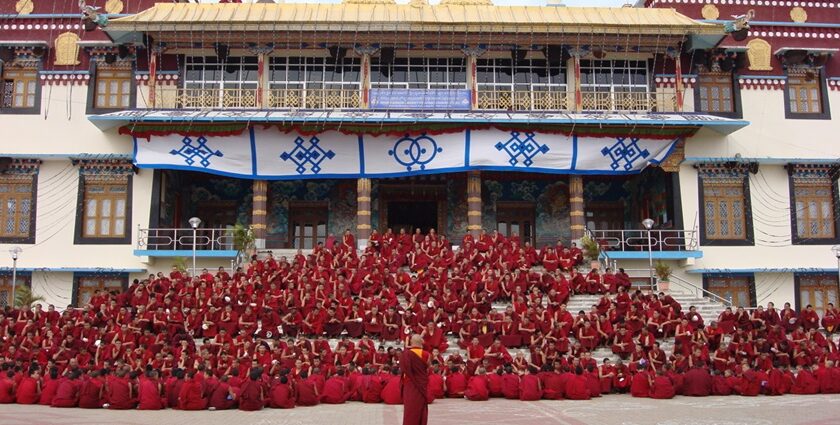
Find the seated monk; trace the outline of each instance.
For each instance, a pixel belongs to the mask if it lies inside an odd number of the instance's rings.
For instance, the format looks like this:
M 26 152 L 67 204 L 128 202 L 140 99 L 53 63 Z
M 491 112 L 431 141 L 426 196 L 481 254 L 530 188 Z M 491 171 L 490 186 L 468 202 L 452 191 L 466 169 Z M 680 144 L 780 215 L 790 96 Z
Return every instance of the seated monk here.
M 88 379 L 82 381 L 79 391 L 78 407 L 89 409 L 97 409 L 108 405 L 105 403 L 104 382 L 102 375 L 99 370 L 94 370 L 89 373 Z
M 565 386 L 565 398 L 571 400 L 589 400 L 591 396 L 586 376 L 584 374 L 584 369 L 580 366 L 576 366 L 574 375 L 569 376 Z
M 382 390 L 381 395 L 382 399 L 385 404 L 397 405 L 402 403 L 401 379 L 399 367 L 394 367 L 391 371 L 391 375 Z
M 489 391 L 486 372 L 483 367 L 478 367 L 476 370 L 476 374 L 469 379 L 464 395 L 468 400 L 475 401 L 485 401 L 489 399 Z
M 654 378 L 650 378 L 650 398 L 657 399 L 670 399 L 674 397 L 676 392 L 672 380 L 661 370 L 659 370 Z
M 145 376 L 140 378 L 138 392 L 138 410 L 162 410 L 165 406 L 165 402 L 161 390 L 161 385 L 158 379 L 158 372 L 153 369 L 147 372 Z
M 343 368 L 339 368 L 336 372 L 336 375 L 329 377 L 325 383 L 323 393 L 321 396 L 321 402 L 327 404 L 342 404 L 348 400 L 351 394 L 350 387 L 350 380 L 345 376 L 345 372 Z
M 261 410 L 265 404 L 265 396 L 264 389 L 260 380 L 262 376 L 262 368 L 254 368 L 249 374 L 249 379 L 244 382 L 240 388 L 239 401 L 239 410 L 248 411 L 254 411 Z
M 520 401 L 535 401 L 541 399 L 543 395 L 543 391 L 541 382 L 538 376 L 538 369 L 532 366 L 528 369 L 528 373 L 522 376 L 520 384 Z
M 205 385 L 203 372 L 199 371 L 189 371 L 180 392 L 178 396 L 178 408 L 181 410 L 204 410 L 207 406 L 207 400 L 204 396 Z
M 289 379 L 287 375 L 281 375 L 280 377 L 273 381 L 270 391 L 270 407 L 275 408 L 287 409 L 295 407 L 295 395 Z
M 82 384 L 79 378 L 81 375 L 81 371 L 77 369 L 69 372 L 67 376 L 61 379 L 51 403 L 51 407 L 78 407 L 81 385 Z
M 318 405 L 320 401 L 320 397 L 315 380 L 310 377 L 307 371 L 304 370 L 299 373 L 299 378 L 296 388 L 296 404 L 302 406 L 313 406 Z
M 450 374 L 446 376 L 445 384 L 446 398 L 463 398 L 467 387 L 467 378 L 461 371 L 460 367 L 456 366 L 452 366 L 450 369 Z
M 129 378 L 127 369 L 121 368 L 116 371 L 114 376 L 106 381 L 106 394 L 109 409 L 122 410 L 133 409 L 137 407 L 137 401 Z

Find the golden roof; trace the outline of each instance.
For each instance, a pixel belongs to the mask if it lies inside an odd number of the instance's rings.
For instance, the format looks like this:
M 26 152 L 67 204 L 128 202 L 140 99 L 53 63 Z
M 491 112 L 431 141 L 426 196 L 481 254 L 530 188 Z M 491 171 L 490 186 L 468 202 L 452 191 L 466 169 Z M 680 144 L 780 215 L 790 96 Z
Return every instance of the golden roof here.
M 340 4 L 277 4 L 271 3 L 229 4 L 160 3 L 140 13 L 110 21 L 107 31 L 121 31 L 178 32 L 207 30 L 220 31 L 285 31 L 402 32 L 537 33 L 564 34 L 634 34 L 653 35 L 724 34 L 722 25 L 698 22 L 671 9 L 657 8 L 611 8 L 531 6 L 498 6 L 486 4 L 482 1 L 471 0 L 468 6 L 457 0 L 451 0 L 438 5 L 408 4 L 390 4 L 386 1 L 357 1 Z

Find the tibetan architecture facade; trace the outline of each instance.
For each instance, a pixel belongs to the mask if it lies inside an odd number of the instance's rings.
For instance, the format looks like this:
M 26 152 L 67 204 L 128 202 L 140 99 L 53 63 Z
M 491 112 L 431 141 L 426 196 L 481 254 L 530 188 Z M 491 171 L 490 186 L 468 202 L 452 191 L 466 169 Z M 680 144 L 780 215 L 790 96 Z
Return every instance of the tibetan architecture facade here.
M 626 8 L 571 8 L 551 6 L 495 6 L 488 0 L 452 0 L 429 6 L 425 1 L 347 0 L 340 4 L 202 4 L 120 0 L 87 2 L 103 8 L 84 21 L 75 2 L 6 1 L 0 13 L 2 71 L 0 161 L 0 240 L 4 248 L 19 245 L 18 280 L 60 308 L 83 301 L 96 289 L 126 286 L 130 279 L 170 269 L 176 258 L 196 256 L 199 267 L 231 267 L 237 260 L 234 225 L 251 227 L 259 250 L 281 254 L 311 247 L 350 230 L 363 245 L 373 232 L 435 229 L 457 243 L 465 234 L 498 231 L 538 246 L 590 238 L 602 245 L 601 259 L 647 278 L 649 257 L 673 268 L 672 290 L 698 291 L 743 305 L 790 301 L 820 305 L 837 298 L 837 259 L 830 249 L 837 239 L 837 157 L 831 108 L 837 105 L 840 10 L 835 3 L 761 5 L 650 1 Z M 0 274 L 0 304 L 9 296 L 11 267 Z M 197 231 L 188 222 L 193 216 L 203 220 Z M 648 217 L 655 223 L 649 232 L 640 223 Z

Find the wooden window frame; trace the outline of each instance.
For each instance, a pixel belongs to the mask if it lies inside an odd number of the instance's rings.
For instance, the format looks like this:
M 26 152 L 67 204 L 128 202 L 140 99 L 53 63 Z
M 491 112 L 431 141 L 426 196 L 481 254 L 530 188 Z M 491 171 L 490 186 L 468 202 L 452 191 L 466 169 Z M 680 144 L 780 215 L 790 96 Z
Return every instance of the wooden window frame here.
M 786 83 L 783 89 L 784 95 L 784 110 L 786 119 L 803 119 L 830 120 L 831 118 L 829 101 L 825 75 L 822 69 L 814 69 L 817 75 L 815 83 L 819 93 L 821 110 L 820 112 L 792 112 L 790 105 L 791 100 L 790 96 L 791 78 L 802 78 L 799 75 L 793 74 L 789 68 L 786 72 Z
M 295 247 L 296 240 L 295 233 L 295 223 L 293 211 L 296 208 L 305 208 L 309 209 L 320 208 L 324 210 L 324 221 L 325 227 L 324 242 L 330 234 L 329 219 L 329 201 L 294 201 L 289 203 L 288 214 L 288 223 L 289 227 L 287 241 L 287 247 L 290 249 L 299 249 Z M 317 227 L 313 231 L 313 248 L 318 244 Z M 342 240 L 344 229 L 341 229 L 339 234 L 336 237 L 336 243 L 340 244 Z M 299 247 L 306 250 L 307 248 Z
M 18 271 L 16 276 L 17 284 L 16 286 L 25 286 L 31 288 L 32 282 L 32 277 L 31 272 L 27 271 Z M 0 288 L 8 288 L 8 291 L 11 292 L 12 271 L 4 271 L 0 273 Z M 2 296 L 0 296 L 0 310 L 2 310 L 3 306 L 2 302 L 5 301 L 9 306 L 10 300 L 8 299 L 4 300 Z
M 108 180 L 114 179 L 113 184 L 124 184 L 118 179 L 123 177 L 121 176 L 101 175 L 101 176 L 81 174 L 80 179 L 76 212 L 76 219 L 75 244 L 104 244 L 123 245 L 131 243 L 132 225 L 132 202 L 133 182 L 132 175 L 128 174 L 124 176 L 127 189 L 126 197 L 125 220 L 125 229 L 123 235 L 114 237 L 94 236 L 84 236 L 85 225 L 86 193 L 86 186 L 89 184 L 109 184 Z
M 703 273 L 703 289 L 714 293 L 714 288 L 710 289 L 710 281 L 714 279 L 734 279 L 741 278 L 746 279 L 748 287 L 749 305 L 740 307 L 748 308 L 757 306 L 757 299 L 754 273 L 731 273 L 727 274 L 723 273 L 712 273 L 714 274 Z M 716 293 L 716 295 L 723 297 L 723 294 Z M 739 306 L 733 303 L 734 308 Z
M 536 242 L 538 238 L 536 230 L 536 205 L 534 202 L 520 201 L 497 201 L 495 209 L 496 213 L 494 219 L 495 225 L 494 230 L 498 229 L 499 222 L 503 221 L 507 222 L 510 220 L 503 220 L 505 214 L 500 214 L 499 210 L 506 210 L 510 211 L 517 210 L 523 210 L 520 217 L 524 217 L 527 213 L 531 226 L 531 232 L 530 239 L 525 240 L 522 231 L 522 227 L 520 223 L 520 231 L 518 235 L 523 246 L 524 246 L 525 242 L 530 242 L 532 247 L 536 247 Z M 507 238 L 509 234 L 503 235 Z
M 22 107 L 2 107 L 3 99 L 0 99 L 0 114 L 13 115 L 35 115 L 40 114 L 42 86 L 39 80 L 40 64 L 29 66 L 12 66 L 0 63 L 0 98 L 2 98 L 2 90 L 5 83 L 7 71 L 12 72 L 20 70 L 31 70 L 34 74 L 34 100 L 32 106 Z
M 109 279 L 121 279 L 121 291 L 125 292 L 128 288 L 129 278 L 129 274 L 124 272 L 96 273 L 83 273 L 77 272 L 73 274 L 73 282 L 71 300 L 71 305 L 77 307 L 82 307 L 78 305 L 79 299 L 79 291 L 82 287 L 82 280 L 88 278 L 98 278 L 102 280 Z
M 708 246 L 754 246 L 753 224 L 749 185 L 748 177 L 725 177 L 720 179 L 713 177 L 707 177 L 699 176 L 700 239 L 701 245 Z M 744 222 L 744 239 L 738 239 L 709 238 L 707 235 L 706 223 L 705 200 L 705 191 L 706 185 L 721 184 L 725 184 L 722 182 L 715 182 L 715 180 L 739 180 L 743 186 Z
M 814 238 L 800 237 L 798 233 L 798 227 L 799 215 L 797 206 L 796 191 L 797 183 L 815 187 L 818 184 L 800 181 L 789 172 L 789 184 L 791 219 L 791 228 L 792 244 L 797 245 L 821 245 L 836 244 L 840 243 L 840 212 L 837 195 L 838 191 L 838 183 L 836 179 L 830 179 L 823 184 L 830 188 L 831 204 L 831 212 L 833 216 L 834 236 L 830 237 Z
M 133 109 L 136 105 L 137 85 L 134 80 L 135 70 L 134 64 L 128 67 L 109 66 L 100 61 L 92 60 L 90 68 L 90 81 L 87 93 L 87 105 L 86 112 L 88 115 L 105 113 L 129 109 Z M 99 67 L 103 67 L 102 72 L 106 71 L 111 72 L 129 72 L 129 92 L 128 105 L 124 106 L 110 107 L 98 107 L 97 103 Z
M 694 110 L 699 113 L 701 112 L 710 115 L 739 119 L 743 117 L 741 99 L 740 86 L 737 82 L 737 76 L 732 72 L 704 72 L 697 75 L 697 81 L 694 87 Z M 732 98 L 732 112 L 718 112 L 705 110 L 701 97 L 701 92 L 704 86 L 702 80 L 705 77 L 714 77 L 714 76 L 723 78 L 725 76 L 729 78 Z
M 840 288 L 838 288 L 838 277 L 837 273 L 794 273 L 795 306 L 793 306 L 796 311 L 803 311 L 808 304 L 812 304 L 810 300 L 802 305 L 803 301 L 801 298 L 801 292 L 802 286 L 812 286 L 810 285 L 806 285 L 803 281 L 804 278 L 813 278 L 815 277 L 833 281 L 830 285 L 819 285 L 826 287 L 833 285 L 833 289 L 837 292 L 836 300 L 840 300 Z M 813 306 L 816 311 L 818 306 Z M 820 312 L 820 318 L 824 315 Z M 837 301 L 835 301 L 835 308 L 837 305 Z
M 0 243 L 10 243 L 31 244 L 35 243 L 36 232 L 37 202 L 37 174 L 25 175 L 3 174 L 0 177 L 0 184 L 7 184 L 5 181 L 8 179 L 8 184 L 19 184 L 16 180 L 22 181 L 27 178 L 31 180 L 31 188 L 28 193 L 30 197 L 29 218 L 28 216 L 29 226 L 29 231 L 27 235 L 18 235 L 8 236 L 0 234 Z M 5 226 L 5 196 L 0 193 L 0 205 L 4 210 L 0 212 L 0 225 Z M 16 221 L 15 227 L 19 227 L 19 221 Z M 23 197 L 15 197 L 19 200 Z

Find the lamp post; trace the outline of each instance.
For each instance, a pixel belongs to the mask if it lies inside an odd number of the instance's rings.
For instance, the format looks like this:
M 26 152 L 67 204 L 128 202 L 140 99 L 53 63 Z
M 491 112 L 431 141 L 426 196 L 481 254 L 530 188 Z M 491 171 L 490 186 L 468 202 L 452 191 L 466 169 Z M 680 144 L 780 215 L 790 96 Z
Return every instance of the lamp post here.
M 654 224 L 654 220 L 647 218 L 642 221 L 642 225 L 644 226 L 647 231 L 648 248 L 649 258 L 649 276 L 652 289 L 654 284 L 652 254 L 652 249 L 651 230 Z
M 838 266 L 838 295 L 840 295 L 840 245 L 836 245 L 831 248 L 831 249 L 833 253 L 834 253 L 837 260 Z
M 12 257 L 13 262 L 12 275 L 12 280 L 11 303 L 13 309 L 15 307 L 16 289 L 16 265 L 18 257 L 22 250 L 19 246 L 15 246 L 8 250 Z
M 192 247 L 192 273 L 194 278 L 196 274 L 196 258 L 197 240 L 196 242 L 197 234 L 197 229 L 201 224 L 201 219 L 197 217 L 191 217 L 188 221 L 193 230 Z

